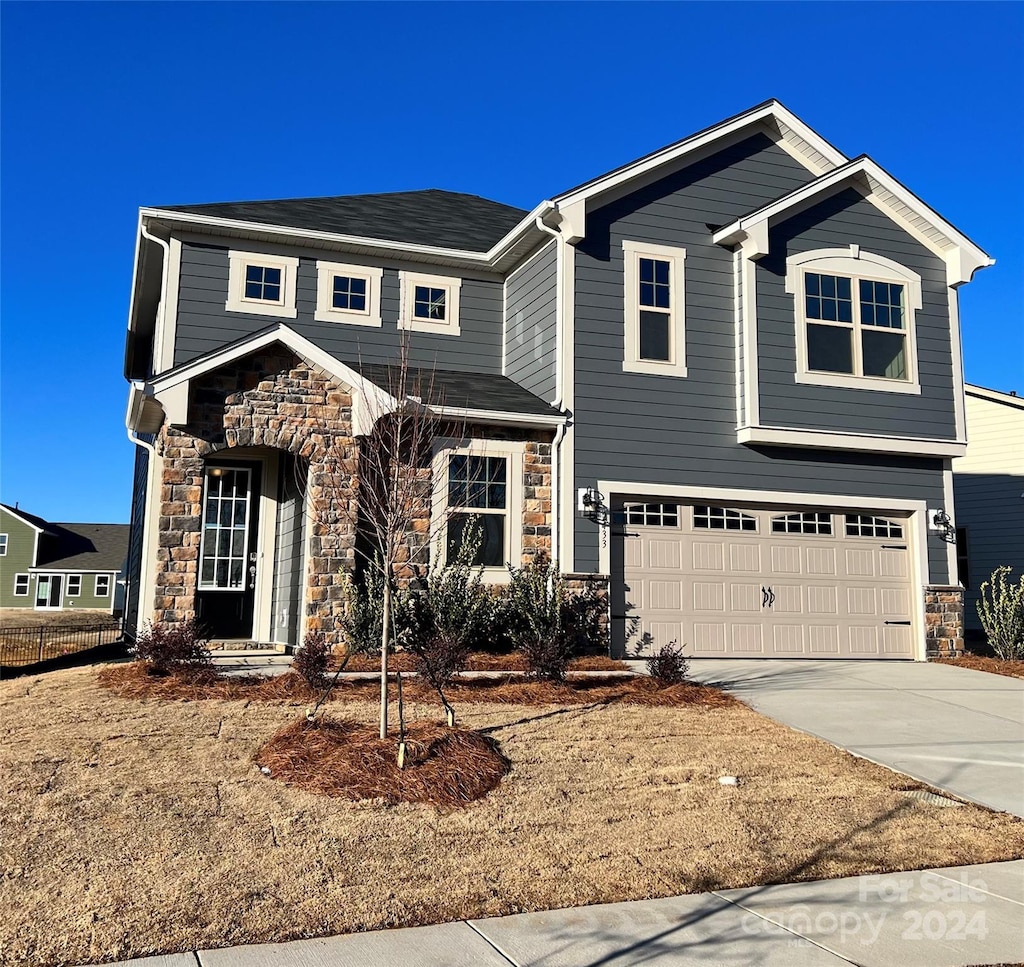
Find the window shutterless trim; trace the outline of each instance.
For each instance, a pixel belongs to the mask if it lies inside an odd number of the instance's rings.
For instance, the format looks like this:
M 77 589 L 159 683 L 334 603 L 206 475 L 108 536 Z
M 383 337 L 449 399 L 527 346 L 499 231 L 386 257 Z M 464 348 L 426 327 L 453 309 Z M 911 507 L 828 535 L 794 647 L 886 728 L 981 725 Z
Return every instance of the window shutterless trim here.
M 318 260 L 316 264 L 317 270 L 317 303 L 314 319 L 319 321 L 378 327 L 382 326 L 381 307 L 381 287 L 383 268 Z M 333 282 L 336 276 L 360 279 L 366 282 L 366 309 L 362 311 L 350 309 L 335 308 L 333 304 L 334 287 Z
M 13 595 L 17 597 L 25 597 L 29 595 L 29 588 L 30 576 L 26 573 L 15 574 L 14 579 Z
M 71 597 L 77 597 L 81 595 L 82 591 L 82 574 L 67 574 L 66 596 Z
M 398 328 L 416 331 L 455 336 L 460 335 L 460 291 L 463 279 L 457 277 L 434 275 L 400 271 L 399 276 L 400 280 L 401 300 Z M 414 312 L 416 286 L 445 290 L 445 320 L 433 320 L 415 317 Z
M 279 318 L 296 318 L 296 283 L 299 258 L 240 251 L 229 251 L 229 279 L 228 294 L 225 306 L 228 311 L 273 316 Z M 246 269 L 251 266 L 279 269 L 281 273 L 280 297 L 277 301 L 249 298 L 245 297 Z
M 6 533 L 0 533 L 0 557 L 7 555 L 9 539 L 9 535 Z
M 685 341 L 685 249 L 623 239 L 624 275 L 624 347 L 623 372 L 682 377 L 687 376 Z M 642 257 L 670 263 L 670 286 L 668 311 L 669 345 L 669 360 L 663 361 L 640 358 L 640 325 L 641 319 L 639 262 Z
M 916 314 L 922 307 L 921 276 L 887 257 L 863 251 L 856 244 L 844 249 L 822 249 L 790 256 L 787 260 L 786 291 L 794 296 L 797 363 L 794 381 L 801 384 L 867 389 L 882 392 L 920 395 L 916 339 Z M 806 311 L 805 278 L 807 273 L 836 276 L 851 279 L 852 323 L 807 318 Z M 855 372 L 850 374 L 813 371 L 808 366 L 808 324 L 839 328 L 851 333 L 852 364 Z M 902 285 L 904 289 L 904 330 L 862 325 L 861 319 L 862 309 L 859 284 L 862 280 Z M 860 375 L 857 370 L 863 371 L 862 336 L 865 331 L 903 334 L 907 379 Z
M 96 574 L 94 580 L 94 596 L 98 598 L 110 596 L 111 584 L 110 574 Z M 105 590 L 99 589 L 102 581 L 105 585 Z

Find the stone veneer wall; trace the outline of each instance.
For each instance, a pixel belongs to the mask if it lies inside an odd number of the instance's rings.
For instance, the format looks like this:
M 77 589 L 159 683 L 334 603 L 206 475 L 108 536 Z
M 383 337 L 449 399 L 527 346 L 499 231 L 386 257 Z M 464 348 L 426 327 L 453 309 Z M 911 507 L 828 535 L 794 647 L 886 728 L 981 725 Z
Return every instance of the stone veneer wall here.
M 308 551 L 311 561 L 303 596 L 309 628 L 335 629 L 343 604 L 336 576 L 353 565 L 355 536 L 355 488 L 351 462 L 354 446 L 351 429 L 351 397 L 326 371 L 309 365 L 291 353 L 275 349 L 251 355 L 197 379 L 192 388 L 188 423 L 185 427 L 163 426 L 156 443 L 163 465 L 153 621 L 175 623 L 195 617 L 205 460 L 235 448 L 265 447 L 288 451 L 308 461 L 308 487 L 314 518 Z
M 925 588 L 926 650 L 927 658 L 954 657 L 964 652 L 964 598 L 963 589 L 958 586 L 931 585 Z

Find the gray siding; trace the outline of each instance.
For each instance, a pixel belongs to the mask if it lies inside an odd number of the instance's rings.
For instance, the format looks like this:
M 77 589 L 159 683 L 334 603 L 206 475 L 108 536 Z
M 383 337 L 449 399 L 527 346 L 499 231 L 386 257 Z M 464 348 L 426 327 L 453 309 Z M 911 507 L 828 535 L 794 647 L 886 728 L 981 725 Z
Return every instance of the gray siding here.
M 854 190 L 849 188 L 771 229 L 769 255 L 757 263 L 759 389 L 760 415 L 762 425 L 955 439 L 954 383 L 945 264 Z M 872 390 L 795 384 L 796 354 L 795 299 L 785 291 L 786 257 L 822 248 L 845 247 L 852 243 L 904 265 L 922 276 L 922 309 L 916 313 L 916 343 L 921 395 L 897 394 Z
M 296 463 L 291 454 L 282 454 L 280 469 L 272 612 L 274 642 L 297 645 L 304 562 L 305 538 L 304 489 L 296 473 Z
M 505 375 L 546 401 L 553 402 L 556 390 L 556 329 L 557 323 L 556 300 L 556 243 L 552 241 L 507 280 L 505 302 Z
M 933 506 L 942 506 L 942 463 L 937 460 L 749 447 L 736 443 L 736 347 L 732 253 L 712 243 L 709 225 L 720 226 L 810 180 L 811 174 L 765 137 L 757 136 L 590 214 L 587 237 L 578 247 L 576 262 L 576 389 L 575 412 L 576 487 L 592 485 L 599 479 L 775 491 L 799 491 L 926 500 Z M 626 238 L 686 247 L 687 379 L 624 373 L 622 240 Z M 586 521 L 577 521 L 574 568 L 588 572 L 598 567 L 598 528 Z M 929 543 L 933 580 L 947 580 L 945 548 L 936 538 Z
M 174 357 L 176 366 L 274 324 L 274 317 L 226 311 L 229 274 L 228 246 L 202 245 L 187 242 L 183 245 Z M 381 290 L 382 328 L 315 321 L 317 273 L 315 257 L 301 257 L 297 277 L 296 298 L 297 318 L 280 320 L 342 361 L 394 362 L 399 342 L 399 269 L 431 273 L 430 266 L 391 264 L 385 267 Z M 460 336 L 412 333 L 412 363 L 459 371 L 500 373 L 503 284 L 498 278 L 488 281 L 463 277 L 460 295 Z M 246 242 L 236 247 L 244 251 L 260 251 L 259 247 Z M 325 255 L 338 261 L 360 262 L 354 257 Z M 459 274 L 438 270 L 436 274 Z

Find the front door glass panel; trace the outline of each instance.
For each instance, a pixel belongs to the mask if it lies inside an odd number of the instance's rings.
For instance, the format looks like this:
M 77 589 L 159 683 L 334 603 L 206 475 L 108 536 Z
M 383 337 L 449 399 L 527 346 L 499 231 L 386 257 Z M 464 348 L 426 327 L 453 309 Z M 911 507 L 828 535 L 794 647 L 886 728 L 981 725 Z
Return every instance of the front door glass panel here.
M 247 468 L 215 467 L 206 470 L 199 586 L 203 590 L 241 590 L 245 587 L 251 500 L 251 471 Z

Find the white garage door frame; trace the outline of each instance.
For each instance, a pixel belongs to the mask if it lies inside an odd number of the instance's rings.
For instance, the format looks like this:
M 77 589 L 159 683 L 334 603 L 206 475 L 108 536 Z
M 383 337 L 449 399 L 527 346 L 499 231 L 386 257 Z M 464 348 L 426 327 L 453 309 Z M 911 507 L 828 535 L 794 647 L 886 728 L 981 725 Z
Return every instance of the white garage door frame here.
M 910 587 L 916 591 L 911 602 L 915 661 L 926 661 L 924 587 L 928 584 L 927 527 L 927 502 L 921 501 L 859 495 L 855 496 L 816 493 L 772 491 L 656 484 L 626 481 L 598 480 L 597 486 L 605 502 L 610 504 L 613 498 L 665 498 L 687 502 L 740 503 L 827 508 L 879 513 L 907 513 L 908 545 L 915 551 L 911 554 Z M 599 542 L 599 573 L 611 575 L 611 544 L 608 525 L 604 525 L 605 534 Z

